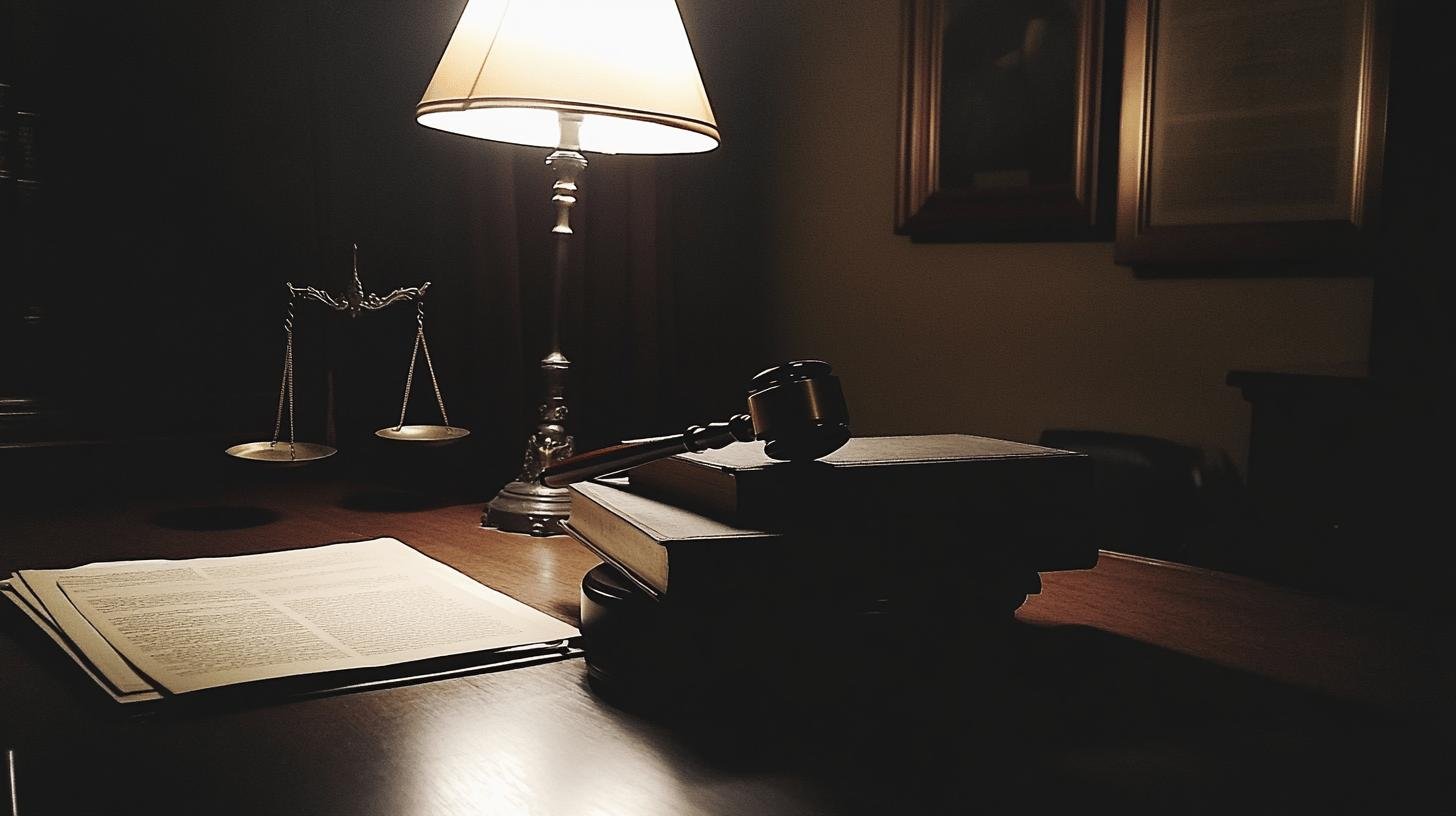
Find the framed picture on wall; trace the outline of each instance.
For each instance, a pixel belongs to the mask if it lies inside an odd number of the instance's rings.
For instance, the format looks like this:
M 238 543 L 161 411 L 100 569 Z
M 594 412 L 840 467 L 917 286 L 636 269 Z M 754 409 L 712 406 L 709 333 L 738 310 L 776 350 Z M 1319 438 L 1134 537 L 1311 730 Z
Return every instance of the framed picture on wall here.
M 905 0 L 903 14 L 902 112 L 895 230 L 918 241 L 996 241 L 1103 240 L 1111 238 L 1115 136 L 1104 128 L 1116 124 L 1116 96 L 1104 94 L 1108 37 L 1109 21 L 1103 0 Z
M 1356 273 L 1377 214 L 1384 149 L 1388 64 L 1385 0 L 1287 0 L 1273 5 L 1262 0 L 1128 0 L 1115 260 L 1153 275 L 1308 274 Z

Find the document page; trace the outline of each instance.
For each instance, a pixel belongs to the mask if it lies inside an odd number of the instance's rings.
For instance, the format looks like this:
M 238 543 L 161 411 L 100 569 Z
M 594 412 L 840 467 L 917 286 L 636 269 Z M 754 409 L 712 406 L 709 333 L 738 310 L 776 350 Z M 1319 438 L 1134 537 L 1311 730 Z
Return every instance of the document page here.
M 93 663 L 80 653 L 64 635 L 46 611 L 37 605 L 37 601 L 23 589 L 23 585 L 17 578 L 7 582 L 0 582 L 0 595 L 10 601 L 38 627 L 100 687 L 116 701 L 122 703 L 153 701 L 163 698 L 161 694 L 156 692 L 149 686 L 142 690 L 125 692 L 120 691 L 97 670 Z
M 63 576 L 84 574 L 96 570 L 111 570 L 122 574 L 140 564 L 168 564 L 163 561 L 115 562 L 103 566 L 95 564 L 64 570 L 21 570 L 14 582 L 16 593 L 37 611 L 47 617 L 52 625 L 68 642 L 66 649 L 78 652 L 105 680 L 110 689 L 123 694 L 152 691 L 153 686 L 138 674 L 90 623 L 84 618 L 59 587 L 58 580 Z
M 576 629 L 487 587 L 391 538 L 237 557 L 132 563 L 120 568 L 97 567 L 59 577 L 56 582 L 81 615 L 136 669 L 161 688 L 177 693 L 284 676 L 378 666 L 561 640 L 578 635 Z

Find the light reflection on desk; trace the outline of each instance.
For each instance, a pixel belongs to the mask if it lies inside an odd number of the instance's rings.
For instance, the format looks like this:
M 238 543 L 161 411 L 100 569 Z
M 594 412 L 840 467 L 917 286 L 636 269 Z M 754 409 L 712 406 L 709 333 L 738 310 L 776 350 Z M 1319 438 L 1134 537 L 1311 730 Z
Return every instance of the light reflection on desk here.
M 584 686 L 584 665 L 578 660 L 447 682 L 461 686 L 451 695 L 440 694 L 439 683 L 407 720 L 399 721 L 411 730 L 400 735 L 395 758 L 401 776 L 393 781 L 406 800 L 397 803 L 401 813 L 446 812 L 580 814 L 681 815 L 684 800 L 708 812 L 723 812 L 729 804 L 763 796 L 762 775 L 730 774 L 649 749 L 653 739 L 673 738 L 665 729 L 613 709 Z M 753 812 L 802 811 L 806 805 L 799 794 L 775 790 L 771 799 L 757 803 Z M 528 673 L 538 675 L 528 684 L 499 681 L 519 678 Z M 623 750 L 628 745 L 642 746 L 645 750 Z

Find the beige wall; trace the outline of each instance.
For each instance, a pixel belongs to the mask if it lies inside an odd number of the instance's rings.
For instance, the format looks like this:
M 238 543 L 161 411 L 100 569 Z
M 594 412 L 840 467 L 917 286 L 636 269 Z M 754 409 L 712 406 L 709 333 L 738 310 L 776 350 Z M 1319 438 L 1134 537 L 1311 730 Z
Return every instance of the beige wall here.
M 782 15 L 784 59 L 766 85 L 777 93 L 771 169 L 772 251 L 766 278 L 770 349 L 774 357 L 820 356 L 841 371 L 858 434 L 958 431 L 1032 441 L 1046 427 L 1087 427 L 1157 435 L 1224 449 L 1244 463 L 1250 412 L 1238 391 L 1223 384 L 1229 368 L 1363 361 L 1368 353 L 1372 288 L 1369 279 L 1139 280 L 1112 262 L 1111 244 L 985 244 L 915 245 L 892 233 L 897 141 L 900 4 L 886 0 L 766 4 L 765 13 Z

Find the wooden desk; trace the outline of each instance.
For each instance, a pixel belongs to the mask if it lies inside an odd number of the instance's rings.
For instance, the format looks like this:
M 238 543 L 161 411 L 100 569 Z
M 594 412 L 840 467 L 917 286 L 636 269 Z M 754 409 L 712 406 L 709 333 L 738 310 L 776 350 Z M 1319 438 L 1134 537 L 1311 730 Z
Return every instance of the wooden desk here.
M 1045 587 L 1005 630 L 940 644 L 895 682 L 844 710 L 824 711 L 807 702 L 800 716 L 666 721 L 613 708 L 588 689 L 580 660 L 347 695 L 137 718 L 98 696 L 71 664 L 8 609 L 0 615 L 0 692 L 5 702 L 0 746 L 16 749 L 20 814 L 160 813 L 213 814 L 655 814 L 936 813 L 1111 806 L 1192 810 L 1398 810 L 1446 783 L 1456 706 L 1450 621 L 1360 609 L 1215 573 L 1108 554 L 1094 571 L 1045 575 Z M 122 507 L 11 508 L 0 517 L 0 568 L 67 566 L 92 560 L 225 554 L 391 534 L 552 615 L 575 621 L 579 578 L 596 560 L 568 540 L 508 536 L 478 529 L 478 505 L 426 507 L 408 495 L 293 481 L 213 491 L 210 486 Z M 826 685 L 882 656 L 859 653 L 825 669 Z

